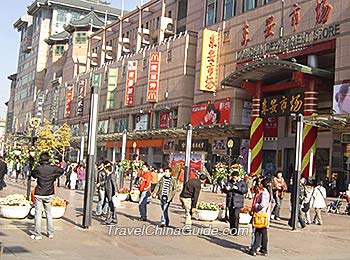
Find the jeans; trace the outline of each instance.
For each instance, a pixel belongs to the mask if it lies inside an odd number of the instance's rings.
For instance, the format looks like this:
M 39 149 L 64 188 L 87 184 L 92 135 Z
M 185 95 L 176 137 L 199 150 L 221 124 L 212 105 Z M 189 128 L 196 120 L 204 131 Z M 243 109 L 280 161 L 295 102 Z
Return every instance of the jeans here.
M 106 215 L 108 212 L 108 203 L 104 203 L 105 201 L 106 194 L 105 190 L 99 190 L 98 193 L 99 200 L 98 201 L 96 209 L 96 215 L 100 215 L 102 214 Z
M 53 221 L 51 211 L 51 206 L 50 204 L 51 196 L 36 196 L 35 194 L 34 198 L 35 208 L 35 229 L 34 231 L 36 236 L 40 236 L 41 238 L 41 224 L 42 214 L 43 210 L 45 210 L 47 225 L 47 231 L 48 235 L 53 235 L 54 231 Z
M 113 202 L 112 198 L 110 199 L 107 198 L 109 197 L 105 197 L 104 207 L 102 208 L 109 207 L 107 208 L 108 210 L 107 215 L 105 221 L 106 224 L 110 224 L 112 222 L 117 223 L 117 216 Z
M 150 197 L 150 192 L 148 191 L 142 191 L 141 194 L 139 203 L 139 207 L 140 217 L 143 219 L 147 219 L 147 202 L 149 195 Z
M 161 223 L 166 225 L 167 227 L 169 224 L 169 216 L 168 211 L 170 204 L 170 202 L 167 202 L 167 199 L 161 199 L 161 206 L 162 212 L 161 219 Z
M 240 208 L 237 208 L 229 207 L 229 220 L 231 232 L 231 234 L 237 234 L 238 232 L 239 224 L 239 220 Z
M 315 224 L 320 224 L 321 226 L 323 222 L 322 221 L 321 212 L 321 208 L 315 208 L 315 215 L 313 221 Z
M 281 207 L 282 199 L 281 197 L 277 195 L 278 196 L 274 196 L 275 202 L 276 204 L 273 210 L 272 214 L 275 215 L 275 218 L 279 218 L 280 216 L 280 211 Z
M 255 228 L 255 240 L 253 246 L 252 245 L 251 251 L 256 252 L 257 250 L 260 246 L 261 245 L 260 251 L 266 253 L 267 253 L 267 245 L 268 241 L 267 228 L 260 228 L 262 229 Z
M 182 206 L 185 210 L 185 226 L 190 227 L 192 226 L 191 214 L 192 204 L 192 199 L 190 198 L 184 198 L 180 197 L 181 203 L 182 201 Z

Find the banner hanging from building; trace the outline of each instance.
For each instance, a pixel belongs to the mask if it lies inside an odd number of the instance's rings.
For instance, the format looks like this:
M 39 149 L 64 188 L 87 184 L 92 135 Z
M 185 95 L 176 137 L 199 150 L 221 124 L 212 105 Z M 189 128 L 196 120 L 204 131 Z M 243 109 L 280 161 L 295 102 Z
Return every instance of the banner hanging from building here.
M 84 111 L 84 106 L 85 90 L 86 90 L 85 86 L 86 80 L 79 80 L 78 88 L 78 92 L 77 103 L 77 116 L 82 116 Z
M 73 98 L 73 94 L 74 84 L 72 83 L 68 83 L 66 87 L 65 94 L 65 107 L 64 116 L 65 118 L 70 117 L 71 113 L 71 105 Z
M 109 68 L 108 75 L 108 83 L 107 92 L 106 107 L 107 109 L 111 109 L 115 108 L 116 96 L 117 78 L 118 72 L 118 68 Z
M 230 101 L 228 98 L 227 100 L 219 101 L 215 101 L 214 103 L 208 102 L 210 103 L 204 103 L 197 105 L 192 106 L 191 123 L 194 126 L 202 125 L 223 124 L 225 123 L 228 124 L 230 123 Z
M 335 114 L 350 114 L 350 83 L 336 85 L 334 85 L 333 102 L 333 110 Z
M 42 117 L 43 107 L 44 99 L 44 95 L 46 94 L 42 93 L 38 95 L 37 102 L 37 106 L 36 117 L 41 119 Z
M 147 91 L 147 101 L 150 102 L 158 102 L 159 79 L 160 75 L 160 63 L 161 53 L 157 52 L 159 53 L 150 53 L 149 68 L 148 80 Z
M 204 29 L 202 39 L 202 54 L 201 58 L 200 79 L 200 90 L 204 91 L 215 92 L 217 87 L 218 80 L 217 75 L 218 49 L 219 44 L 218 43 L 218 33 L 215 31 Z
M 137 61 L 128 61 L 128 67 L 126 83 L 125 103 L 126 106 L 133 106 L 134 104 L 135 90 L 135 86 L 137 79 Z

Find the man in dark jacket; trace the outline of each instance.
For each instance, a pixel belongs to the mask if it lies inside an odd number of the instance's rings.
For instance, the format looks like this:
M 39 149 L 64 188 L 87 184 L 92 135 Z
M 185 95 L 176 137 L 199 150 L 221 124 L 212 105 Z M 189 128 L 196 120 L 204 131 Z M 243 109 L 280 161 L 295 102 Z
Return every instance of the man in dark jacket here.
M 6 184 L 4 180 L 4 177 L 7 173 L 7 165 L 2 156 L 0 156 L 0 190 L 2 190 L 5 186 L 6 188 Z
M 96 172 L 97 170 L 96 185 L 96 186 L 98 194 L 98 201 L 96 209 L 95 216 L 99 217 L 103 215 L 107 216 L 109 206 L 108 203 L 105 203 L 106 193 L 105 187 L 106 179 L 106 173 L 104 168 L 105 164 L 103 163 L 102 163 L 97 167 Z
M 182 204 L 182 206 L 185 210 L 185 230 L 191 231 L 192 222 L 191 220 L 192 210 L 197 207 L 198 198 L 200 193 L 201 188 L 201 184 L 205 182 L 206 178 L 205 174 L 201 174 L 198 180 L 198 178 L 190 179 L 186 182 L 180 195 L 180 200 Z
M 113 201 L 112 199 L 116 192 L 117 192 L 116 175 L 114 171 L 113 172 L 113 167 L 111 163 L 106 163 L 104 167 L 105 173 L 106 173 L 105 184 L 105 190 L 106 196 L 105 203 L 108 203 L 109 208 L 107 216 L 105 222 L 105 224 L 117 223 L 118 222 Z
M 52 165 L 49 163 L 50 156 L 46 151 L 40 155 L 40 165 L 35 168 L 32 172 L 32 177 L 37 179 L 37 185 L 35 189 L 34 195 L 35 211 L 35 226 L 34 235 L 30 235 L 32 239 L 38 240 L 42 239 L 41 232 L 41 226 L 42 212 L 44 208 L 46 216 L 47 224 L 47 228 L 48 236 L 51 240 L 53 237 L 54 229 L 51 211 L 51 207 L 50 203 L 51 198 L 54 193 L 54 183 L 58 177 L 64 173 L 64 169 L 58 166 Z
M 232 235 L 238 235 L 240 209 L 244 207 L 244 198 L 247 191 L 247 186 L 245 182 L 239 178 L 239 174 L 238 171 L 234 171 L 231 176 L 231 178 L 225 185 L 222 189 L 223 192 L 227 194 L 226 197 L 226 206 L 229 211 L 229 220 L 231 232 Z

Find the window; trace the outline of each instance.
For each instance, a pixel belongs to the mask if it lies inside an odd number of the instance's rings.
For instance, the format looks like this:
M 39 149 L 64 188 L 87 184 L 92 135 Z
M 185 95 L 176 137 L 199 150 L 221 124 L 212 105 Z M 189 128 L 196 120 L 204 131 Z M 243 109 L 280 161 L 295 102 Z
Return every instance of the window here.
M 212 25 L 216 23 L 216 14 L 217 4 L 217 0 L 207 0 L 206 13 L 206 26 L 208 26 Z
M 171 18 L 172 16 L 172 11 L 168 11 L 168 17 Z
M 225 0 L 224 5 L 224 20 L 226 20 L 234 16 L 235 16 L 236 0 Z
M 178 9 L 178 20 L 180 20 L 186 17 L 187 17 L 187 10 L 188 0 L 179 0 Z
M 64 47 L 63 45 L 59 45 L 55 46 L 55 54 L 57 55 L 61 55 L 65 52 Z
M 75 42 L 77 44 L 85 44 L 87 40 L 87 36 L 86 33 L 79 33 L 79 31 L 76 35 Z
M 243 12 L 253 9 L 257 7 L 257 0 L 244 0 Z

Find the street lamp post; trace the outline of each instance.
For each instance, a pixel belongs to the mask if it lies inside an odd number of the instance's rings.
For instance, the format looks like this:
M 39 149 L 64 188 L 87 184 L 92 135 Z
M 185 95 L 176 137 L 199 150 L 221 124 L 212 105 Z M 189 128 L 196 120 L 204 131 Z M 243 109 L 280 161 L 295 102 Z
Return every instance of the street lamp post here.
M 188 181 L 189 177 L 190 165 L 191 149 L 192 143 L 192 134 L 193 128 L 191 124 L 188 124 L 187 129 L 186 127 L 187 132 L 186 147 L 185 161 L 184 176 L 184 184 Z
M 136 147 L 137 149 L 137 144 L 134 140 L 132 147 L 133 145 L 133 150 L 132 161 L 135 161 L 137 158 L 137 152 Z M 132 185 L 133 181 L 134 173 L 135 172 L 131 171 L 130 176 L 130 190 L 132 189 Z

